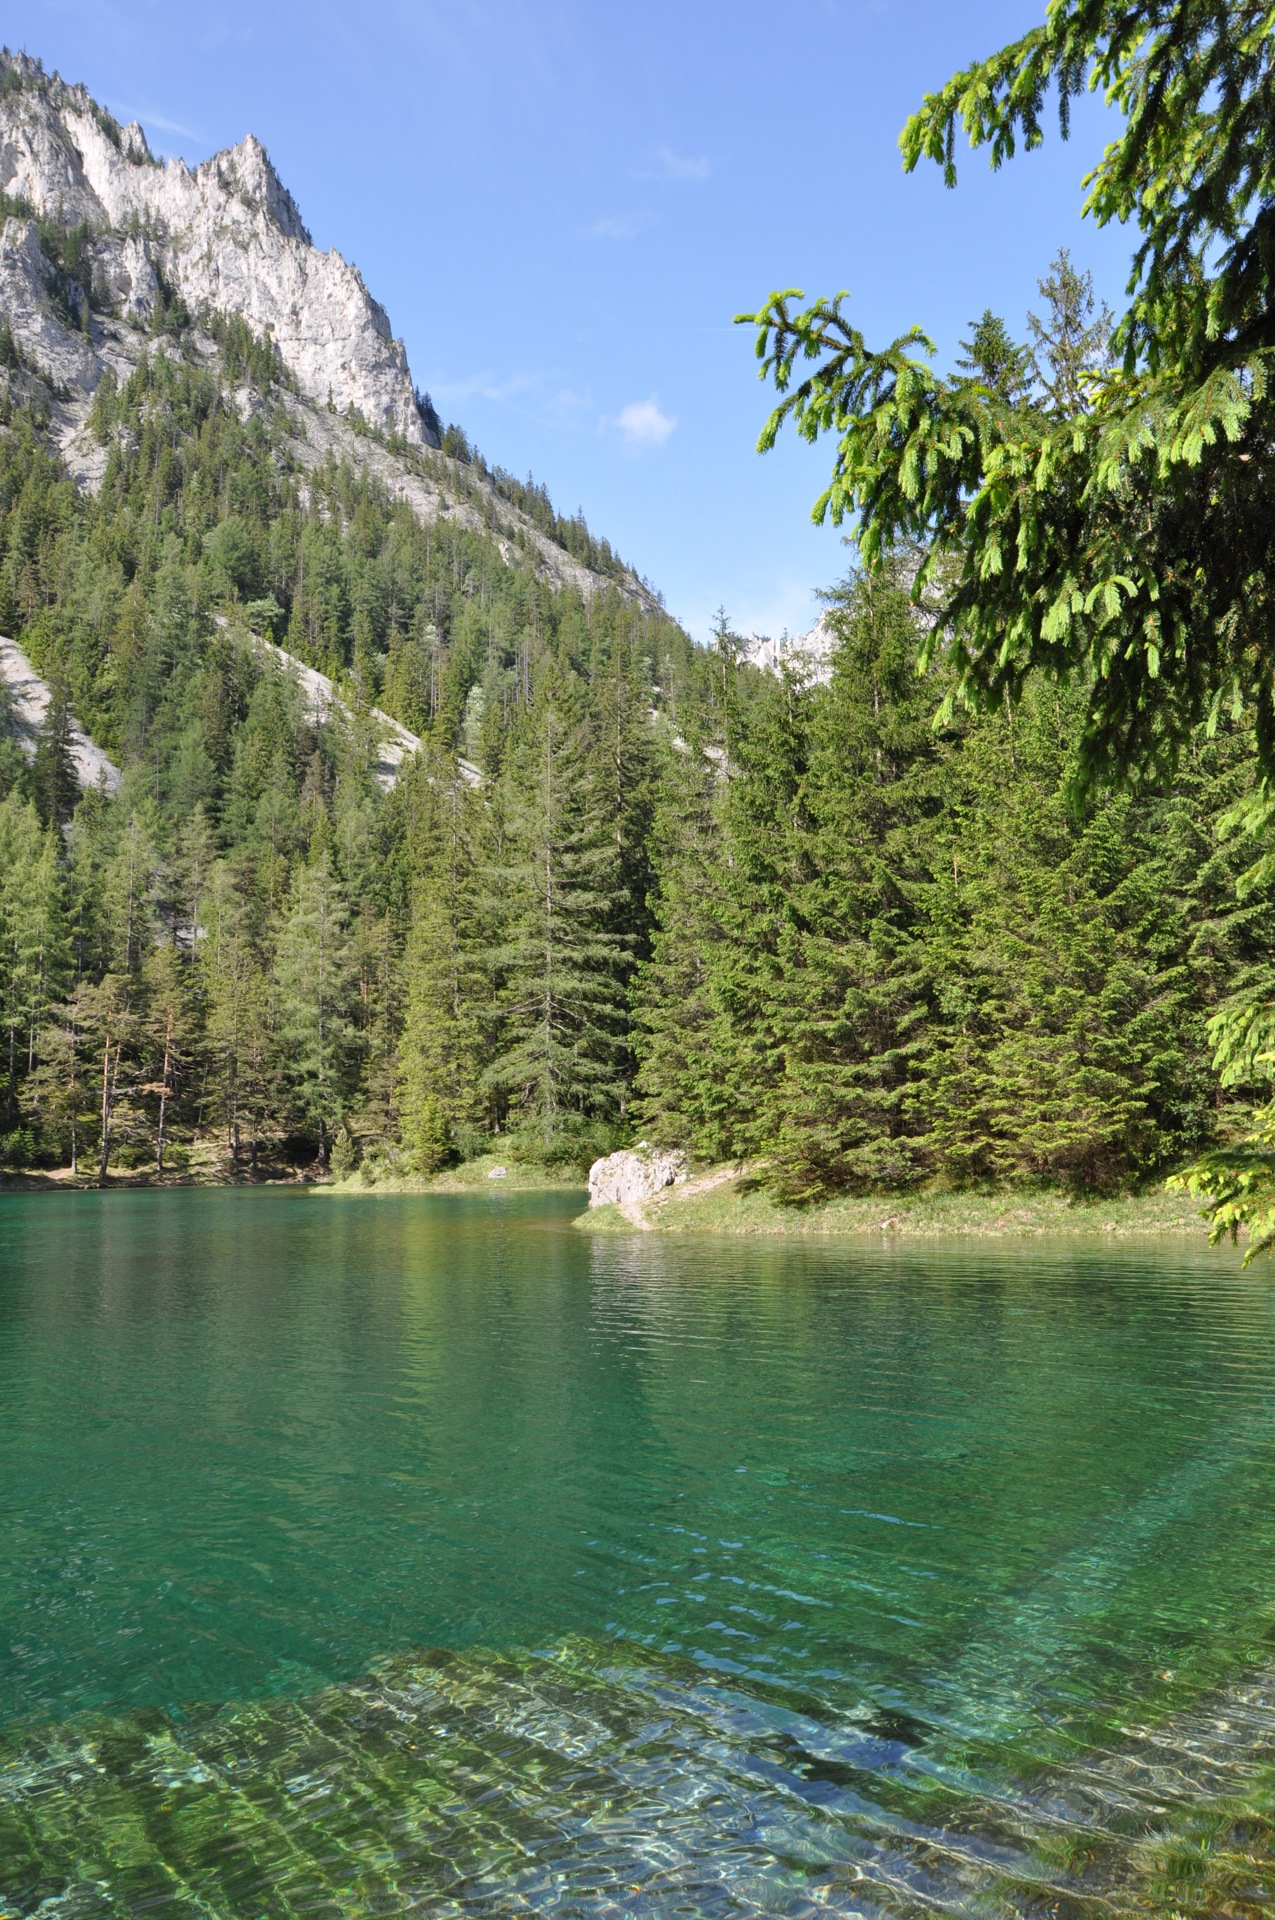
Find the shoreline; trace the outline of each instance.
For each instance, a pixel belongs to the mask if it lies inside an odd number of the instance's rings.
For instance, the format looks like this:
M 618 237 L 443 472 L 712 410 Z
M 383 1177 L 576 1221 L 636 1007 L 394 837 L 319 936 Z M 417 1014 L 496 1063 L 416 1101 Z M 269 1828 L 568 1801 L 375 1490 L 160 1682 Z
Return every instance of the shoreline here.
M 314 1183 L 316 1191 L 335 1198 L 419 1195 L 462 1195 L 541 1192 L 548 1193 L 584 1193 L 587 1189 L 587 1174 L 577 1169 L 552 1169 L 487 1154 L 432 1175 L 388 1175 L 367 1181 L 358 1169 L 344 1178 Z
M 1158 1187 L 1132 1195 L 1073 1198 L 1055 1191 L 956 1192 L 845 1196 L 806 1207 L 784 1207 L 749 1182 L 746 1171 L 730 1166 L 717 1168 L 624 1209 L 613 1203 L 589 1210 L 572 1224 L 581 1232 L 603 1234 L 651 1232 L 726 1236 L 837 1239 L 951 1238 L 1030 1238 L 1051 1235 L 1111 1238 L 1172 1235 L 1196 1239 L 1206 1247 L 1208 1230 L 1197 1199 Z
M 157 1175 L 153 1166 L 111 1169 L 104 1184 L 85 1172 L 73 1176 L 69 1168 L 0 1171 L 0 1198 L 6 1193 L 74 1193 L 226 1189 L 253 1190 L 268 1187 L 302 1188 L 336 1197 L 425 1194 L 472 1194 L 480 1192 L 586 1192 L 587 1173 L 579 1169 L 552 1169 L 487 1154 L 430 1176 L 390 1175 L 366 1180 L 360 1168 L 341 1179 L 316 1166 L 290 1167 L 285 1163 L 264 1161 L 255 1176 L 246 1166 L 232 1169 L 224 1155 L 203 1157 L 190 1166 Z M 491 1177 L 496 1166 L 505 1169 L 499 1177 Z
M 848 1195 L 805 1207 L 784 1207 L 753 1184 L 748 1171 L 735 1164 L 713 1168 L 645 1200 L 583 1209 L 570 1223 L 575 1231 L 598 1235 L 648 1233 L 825 1240 L 1078 1237 L 1116 1239 L 1170 1235 L 1207 1244 L 1207 1227 L 1196 1198 L 1157 1187 L 1136 1194 L 1072 1198 L 1056 1191 L 970 1191 Z M 521 1194 L 585 1194 L 587 1177 L 582 1170 L 549 1169 L 488 1154 L 433 1175 L 390 1175 L 367 1179 L 359 1168 L 341 1180 L 312 1168 L 264 1167 L 255 1178 L 245 1169 L 233 1173 L 223 1160 L 155 1175 L 153 1168 L 113 1171 L 103 1187 L 92 1177 L 72 1177 L 68 1169 L 0 1173 L 0 1198 L 6 1194 L 293 1188 L 336 1199 Z

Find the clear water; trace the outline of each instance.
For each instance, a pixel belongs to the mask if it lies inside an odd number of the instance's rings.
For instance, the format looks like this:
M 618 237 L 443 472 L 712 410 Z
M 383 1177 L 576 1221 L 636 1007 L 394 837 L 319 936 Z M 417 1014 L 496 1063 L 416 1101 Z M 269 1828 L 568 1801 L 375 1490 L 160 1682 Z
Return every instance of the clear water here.
M 0 1211 L 0 1914 L 786 1913 L 1159 1911 L 1165 1872 L 1176 1872 L 1173 1911 L 1270 1911 L 1262 1861 L 1275 1741 L 1275 1282 L 1207 1249 L 1167 1243 L 830 1246 L 575 1235 L 576 1202 L 513 1197 L 339 1200 L 291 1191 L 5 1197 Z M 1188 1857 L 1203 1837 L 1225 1865 L 1227 1907 Z

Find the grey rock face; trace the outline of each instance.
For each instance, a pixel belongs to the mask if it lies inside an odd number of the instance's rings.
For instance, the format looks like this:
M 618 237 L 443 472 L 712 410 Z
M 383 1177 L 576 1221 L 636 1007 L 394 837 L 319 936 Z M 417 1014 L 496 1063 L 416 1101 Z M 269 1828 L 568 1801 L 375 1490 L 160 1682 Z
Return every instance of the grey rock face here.
M 10 639 L 0 636 L 0 681 L 21 748 L 29 757 L 34 755 L 39 734 L 49 705 L 50 691 L 46 683 L 38 676 L 24 651 Z M 77 725 L 71 732 L 70 754 L 81 788 L 100 787 L 111 794 L 118 791 L 122 778 L 120 771 Z
M 580 563 L 477 472 L 439 453 L 421 418 L 404 349 L 353 265 L 313 246 L 296 205 L 254 135 L 197 167 L 156 161 L 137 122 L 121 129 L 83 90 L 43 74 L 26 55 L 0 55 L 0 72 L 8 68 L 22 83 L 0 94 L 0 190 L 64 229 L 83 221 L 90 226 L 94 310 L 45 256 L 34 220 L 13 218 L 0 229 L 0 312 L 25 360 L 46 382 L 50 435 L 80 486 L 95 491 L 107 466 L 107 447 L 88 427 L 91 397 L 108 368 L 124 384 L 145 351 L 174 349 L 163 330 L 152 332 L 171 291 L 179 291 L 196 320 L 206 310 L 243 316 L 256 334 L 272 336 L 300 391 L 275 393 L 291 424 L 290 452 L 302 470 L 336 457 L 370 473 L 426 525 L 442 519 L 495 535 L 503 561 L 589 598 L 599 591 L 616 589 L 650 612 L 659 604 L 637 576 L 603 577 Z M 217 344 L 197 325 L 184 329 L 176 350 L 215 366 Z M 407 447 L 394 449 L 360 431 L 345 411 L 350 407 L 381 432 L 401 435 Z M 260 398 L 244 387 L 232 396 L 242 410 L 260 407 Z M 0 369 L 0 387 L 27 382 Z
M 590 1169 L 588 1183 L 590 1209 L 612 1203 L 625 1213 L 667 1188 L 688 1179 L 686 1157 L 679 1150 L 637 1149 L 620 1151 L 594 1162 Z
M 92 393 L 101 377 L 102 363 L 93 346 L 81 331 L 69 329 L 55 311 L 47 288 L 49 268 L 41 247 L 38 230 L 33 221 L 10 217 L 0 231 L 0 307 L 23 354 L 56 384 L 73 386 Z
M 31 83 L 0 98 L 0 190 L 65 225 L 84 221 L 106 238 L 106 280 L 126 317 L 148 320 L 158 291 L 156 268 L 192 308 L 242 315 L 257 333 L 271 335 L 305 395 L 342 412 L 352 405 L 371 425 L 420 445 L 430 444 L 418 410 L 403 342 L 393 338 L 385 310 L 370 296 L 357 269 L 336 252 L 314 248 L 295 203 L 254 134 L 191 171 L 181 160 L 156 163 L 136 122 L 120 132 L 83 90 L 41 77 L 23 55 L 9 60 Z

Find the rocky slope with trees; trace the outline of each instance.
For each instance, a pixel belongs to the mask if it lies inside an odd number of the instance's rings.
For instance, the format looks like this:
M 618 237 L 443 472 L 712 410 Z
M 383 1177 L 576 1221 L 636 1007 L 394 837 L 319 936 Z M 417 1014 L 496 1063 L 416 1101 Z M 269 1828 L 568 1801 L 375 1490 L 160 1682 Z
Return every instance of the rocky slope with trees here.
M 176 212 L 128 226 L 119 179 L 168 177 L 86 95 L 9 56 L 0 86 L 10 209 L 0 273 L 0 621 L 50 689 L 37 738 L 21 713 L 0 713 L 0 1152 L 7 1168 L 179 1169 L 196 1152 L 233 1178 L 324 1163 L 375 1178 L 430 1173 L 497 1145 L 502 1158 L 579 1166 L 637 1136 L 701 1162 L 743 1160 L 785 1205 L 851 1192 L 983 1185 L 1098 1192 L 1138 1185 L 1241 1132 L 1262 1089 L 1259 1069 L 1216 1070 L 1209 1023 L 1265 991 L 1275 923 L 1275 870 L 1235 887 L 1250 858 L 1217 824 L 1255 792 L 1254 719 L 1229 708 L 1187 723 L 1178 757 L 1129 790 L 1084 786 L 1090 682 L 1027 672 L 979 708 L 955 704 L 963 658 L 915 585 L 929 547 L 902 534 L 831 596 L 816 649 L 771 648 L 764 672 L 723 616 L 712 646 L 697 647 L 605 543 L 446 431 L 315 394 L 314 365 L 287 353 L 285 328 L 217 304 L 226 276 L 183 280 Z M 1046 277 L 1030 349 L 987 313 L 966 342 L 967 384 L 1036 431 L 1060 409 L 1077 331 L 1097 325 L 1083 278 L 1064 257 Z M 303 261 L 308 242 L 284 190 L 220 159 L 162 193 L 251 226 L 260 246 Z M 75 778 L 74 722 L 121 773 L 117 791 Z M 128 247 L 154 271 L 156 294 L 139 306 L 109 266 Z M 420 743 L 384 778 L 382 714 Z M 336 690 L 317 703 L 272 646 Z

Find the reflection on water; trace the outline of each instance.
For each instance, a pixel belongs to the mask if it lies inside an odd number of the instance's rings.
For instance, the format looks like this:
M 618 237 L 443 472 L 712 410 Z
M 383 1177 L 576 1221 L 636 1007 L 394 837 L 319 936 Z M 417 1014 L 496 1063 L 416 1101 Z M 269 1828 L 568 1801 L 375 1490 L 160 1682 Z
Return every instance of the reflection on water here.
M 1178 1245 L 809 1246 L 577 1236 L 560 1201 L 366 1199 L 252 1192 L 5 1198 L 0 1205 L 0 1724 L 0 1913 L 441 1912 L 681 1913 L 1198 1911 L 1261 1911 L 1264 1836 L 1275 1559 L 1275 1290 L 1225 1256 Z

